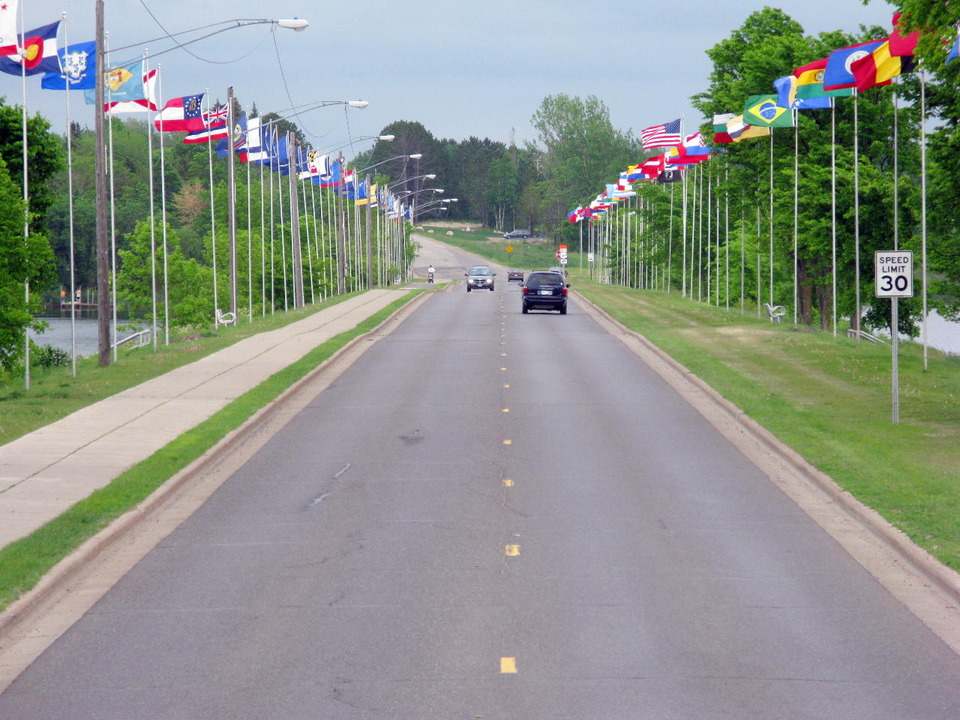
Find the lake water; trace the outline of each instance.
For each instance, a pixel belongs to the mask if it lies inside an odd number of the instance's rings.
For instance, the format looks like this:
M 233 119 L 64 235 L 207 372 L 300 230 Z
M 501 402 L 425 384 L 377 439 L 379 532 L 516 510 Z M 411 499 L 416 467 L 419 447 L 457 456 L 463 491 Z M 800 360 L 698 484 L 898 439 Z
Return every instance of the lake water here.
M 933 311 L 928 321 L 928 339 L 930 347 L 951 353 L 960 355 L 960 323 L 948 322 Z M 71 348 L 71 321 L 69 316 L 42 317 L 50 326 L 41 336 L 31 331 L 29 336 L 39 345 L 48 344 L 70 352 Z M 78 356 L 94 355 L 98 353 L 97 322 L 95 317 L 82 317 L 78 316 L 76 320 L 77 352 Z M 120 338 L 135 332 L 124 327 L 130 323 L 120 320 Z
M 29 330 L 29 335 L 37 345 L 50 345 L 64 350 L 69 353 L 72 345 L 71 317 L 53 316 L 55 317 L 41 317 L 49 326 L 42 335 Z M 76 345 L 78 358 L 98 354 L 98 321 L 95 316 L 82 317 L 78 315 L 76 319 Z M 126 328 L 133 323 L 123 320 L 119 320 L 119 340 L 135 331 Z M 113 324 L 111 320 L 111 343 L 113 336 Z

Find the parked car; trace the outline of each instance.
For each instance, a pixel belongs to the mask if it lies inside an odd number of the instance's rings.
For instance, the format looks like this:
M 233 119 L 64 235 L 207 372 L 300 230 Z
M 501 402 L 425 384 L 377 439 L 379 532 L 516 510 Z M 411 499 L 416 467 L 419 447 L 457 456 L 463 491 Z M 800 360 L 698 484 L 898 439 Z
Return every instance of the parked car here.
M 522 311 L 525 315 L 531 310 L 556 310 L 564 316 L 567 312 L 567 297 L 569 285 L 561 273 L 549 271 L 535 271 L 528 274 L 522 288 Z
M 531 237 L 531 231 L 524 229 L 516 229 L 506 233 L 503 236 L 504 239 L 525 239 Z
M 488 289 L 493 292 L 495 285 L 495 274 L 489 266 L 478 265 L 471 268 L 469 272 L 465 273 L 466 279 L 466 289 L 469 293 L 474 289 Z
M 508 271 L 507 279 L 508 277 L 508 282 L 516 280 L 522 283 L 524 278 L 524 271 L 517 269 L 512 269 Z

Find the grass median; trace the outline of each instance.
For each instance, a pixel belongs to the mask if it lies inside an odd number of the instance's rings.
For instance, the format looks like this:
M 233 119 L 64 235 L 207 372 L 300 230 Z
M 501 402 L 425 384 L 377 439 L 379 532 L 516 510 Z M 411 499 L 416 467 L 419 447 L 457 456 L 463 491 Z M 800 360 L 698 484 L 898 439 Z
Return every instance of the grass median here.
M 211 417 L 128 470 L 111 482 L 36 531 L 0 550 L 0 610 L 29 590 L 58 562 L 74 549 L 143 500 L 172 476 L 211 448 L 225 436 L 355 338 L 372 330 L 424 291 L 409 292 L 351 330 L 336 336 L 234 400 Z M 180 364 L 202 357 L 196 354 Z M 218 350 L 219 345 L 202 355 Z M 302 318 L 302 314 L 286 322 Z M 233 341 L 249 335 L 249 331 Z
M 900 424 L 892 424 L 892 346 L 855 340 L 758 318 L 755 310 L 745 313 L 682 299 L 679 294 L 631 290 L 577 279 L 577 290 L 626 326 L 646 337 L 833 479 L 846 490 L 879 513 L 943 563 L 960 571 L 960 358 L 930 349 L 928 371 L 923 370 L 922 347 L 916 343 L 900 343 L 899 379 Z

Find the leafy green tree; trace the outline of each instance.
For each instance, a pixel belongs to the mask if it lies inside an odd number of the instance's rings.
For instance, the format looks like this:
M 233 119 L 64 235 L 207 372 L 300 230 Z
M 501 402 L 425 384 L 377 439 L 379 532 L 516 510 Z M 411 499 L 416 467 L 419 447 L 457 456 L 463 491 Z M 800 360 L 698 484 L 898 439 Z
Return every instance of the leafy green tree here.
M 640 149 L 639 143 L 629 134 L 615 129 L 610 121 L 608 107 L 593 95 L 585 100 L 561 94 L 545 97 L 531 121 L 543 149 L 543 172 L 548 184 L 544 196 L 545 207 L 550 209 L 547 231 L 557 234 L 565 228 L 565 210 L 586 202 L 629 164 L 636 162 Z
M 156 298 L 158 322 L 164 317 L 163 254 L 159 227 L 155 233 L 155 252 L 151 263 L 151 230 L 149 221 L 140 221 L 130 235 L 128 247 L 119 251 L 118 292 L 118 303 L 127 310 L 132 318 L 147 321 L 152 320 L 153 302 L 153 273 L 156 272 Z M 170 325 L 180 327 L 210 324 L 214 309 L 211 270 L 194 259 L 185 257 L 180 249 L 179 238 L 175 230 L 168 227 L 167 240 L 167 274 L 169 285 L 167 294 L 170 305 Z
M 32 233 L 25 240 L 24 233 L 24 207 L 21 188 L 16 185 L 9 175 L 2 155 L 0 155 L 0 367 L 9 370 L 23 360 L 27 328 L 41 329 L 42 323 L 34 319 L 32 312 L 39 309 L 34 299 L 28 300 L 25 293 L 25 283 L 29 283 L 31 290 L 48 286 L 54 279 L 53 264 L 54 258 L 46 237 Z

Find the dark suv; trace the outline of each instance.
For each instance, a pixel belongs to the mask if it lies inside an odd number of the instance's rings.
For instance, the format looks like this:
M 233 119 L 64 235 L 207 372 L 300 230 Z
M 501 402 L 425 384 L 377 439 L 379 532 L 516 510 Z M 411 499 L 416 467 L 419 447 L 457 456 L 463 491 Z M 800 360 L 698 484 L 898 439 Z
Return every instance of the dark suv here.
M 567 312 L 567 297 L 569 284 L 565 283 L 565 279 L 561 273 L 543 271 L 536 271 L 528 274 L 522 287 L 522 311 L 525 315 L 530 309 L 557 310 L 564 316 Z

